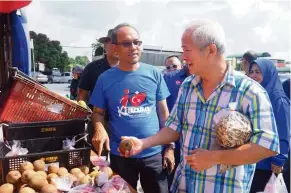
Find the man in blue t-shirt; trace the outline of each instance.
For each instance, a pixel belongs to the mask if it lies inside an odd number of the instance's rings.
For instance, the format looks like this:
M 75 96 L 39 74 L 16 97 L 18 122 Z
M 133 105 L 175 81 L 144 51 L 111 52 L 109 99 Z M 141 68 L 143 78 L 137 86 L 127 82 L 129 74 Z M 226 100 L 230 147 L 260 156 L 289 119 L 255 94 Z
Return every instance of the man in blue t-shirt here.
M 162 146 L 156 146 L 144 151 L 132 158 L 127 158 L 121 157 L 118 148 L 121 141 L 121 136 L 135 136 L 141 138 L 145 138 L 154 135 L 162 128 L 169 114 L 166 102 L 166 98 L 170 95 L 162 75 L 155 67 L 139 62 L 141 51 L 141 43 L 138 31 L 128 24 L 121 24 L 113 29 L 111 40 L 115 51 L 119 56 L 119 65 L 103 73 L 98 80 L 90 100 L 90 104 L 94 105 L 94 112 L 92 117 L 92 121 L 95 128 L 95 133 L 92 140 L 99 155 L 100 155 L 104 145 L 110 152 L 111 168 L 129 183 L 132 187 L 136 188 L 139 175 L 143 190 L 147 193 L 159 193 L 168 192 L 167 178 L 166 173 L 163 168 Z M 102 121 L 105 110 L 109 112 L 110 134 L 110 140 L 102 125 Z

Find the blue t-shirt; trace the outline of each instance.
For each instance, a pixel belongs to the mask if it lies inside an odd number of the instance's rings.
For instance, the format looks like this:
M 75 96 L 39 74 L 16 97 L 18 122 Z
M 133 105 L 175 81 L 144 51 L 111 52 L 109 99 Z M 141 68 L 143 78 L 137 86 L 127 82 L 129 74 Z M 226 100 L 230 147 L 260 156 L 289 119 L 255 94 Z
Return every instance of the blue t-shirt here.
M 167 73 L 164 76 L 165 81 L 170 93 L 170 95 L 167 99 L 167 103 L 169 110 L 170 111 L 171 111 L 177 99 L 178 94 L 180 86 L 186 78 L 187 76 L 186 70 L 184 67 L 183 69 Z
M 90 99 L 90 104 L 102 109 L 106 109 L 109 113 L 110 134 L 110 143 L 111 153 L 115 155 L 119 155 L 118 148 L 121 140 L 121 136 L 134 136 L 141 139 L 154 135 L 159 131 L 159 122 L 156 103 L 167 98 L 169 95 L 168 89 L 162 75 L 155 67 L 144 63 L 140 63 L 140 67 L 135 71 L 124 71 L 116 67 L 113 68 L 105 72 L 100 76 Z M 147 157 L 161 152 L 162 148 L 161 146 L 156 146 L 145 150 L 136 156 L 136 158 Z

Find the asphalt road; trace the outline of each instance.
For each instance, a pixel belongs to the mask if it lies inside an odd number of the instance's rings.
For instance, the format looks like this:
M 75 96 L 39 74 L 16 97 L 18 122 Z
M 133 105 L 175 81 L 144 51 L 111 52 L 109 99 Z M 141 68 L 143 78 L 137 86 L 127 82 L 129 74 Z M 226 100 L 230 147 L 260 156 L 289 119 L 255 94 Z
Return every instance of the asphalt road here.
M 45 87 L 54 92 L 60 95 L 65 96 L 68 94 L 69 95 L 70 93 L 69 84 L 44 84 Z

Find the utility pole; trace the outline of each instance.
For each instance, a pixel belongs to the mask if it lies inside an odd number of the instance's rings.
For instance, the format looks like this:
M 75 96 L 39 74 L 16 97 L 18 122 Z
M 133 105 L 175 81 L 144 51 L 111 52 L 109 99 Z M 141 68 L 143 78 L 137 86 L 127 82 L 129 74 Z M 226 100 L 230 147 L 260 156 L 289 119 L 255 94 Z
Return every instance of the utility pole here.
M 35 67 L 34 54 L 34 48 L 33 39 L 31 39 L 30 43 L 32 58 L 32 62 L 34 70 L 34 76 L 35 76 Z M 34 78 L 35 78 L 35 77 L 34 77 Z

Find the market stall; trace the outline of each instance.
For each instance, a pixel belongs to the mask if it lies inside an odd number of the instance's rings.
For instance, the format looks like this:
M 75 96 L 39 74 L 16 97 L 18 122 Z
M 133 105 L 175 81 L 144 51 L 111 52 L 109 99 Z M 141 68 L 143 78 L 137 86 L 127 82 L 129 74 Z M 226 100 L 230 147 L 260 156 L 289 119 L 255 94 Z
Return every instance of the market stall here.
M 91 146 L 86 142 L 87 135 L 85 131 L 86 122 L 90 112 L 88 108 L 80 103 L 74 102 L 47 89 L 42 85 L 30 78 L 26 73 L 27 67 L 23 63 L 17 64 L 15 58 L 26 52 L 20 51 L 14 46 L 18 47 L 22 31 L 20 30 L 16 33 L 11 21 L 13 18 L 11 13 L 15 14 L 15 10 L 28 5 L 31 1 L 0 1 L 0 118 L 0 128 L 3 132 L 3 138 L 0 142 L 0 193 L 32 193 L 37 192 L 46 193 L 57 192 L 82 193 L 86 192 L 90 193 L 107 192 L 137 192 L 120 177 L 112 172 L 107 161 L 101 157 L 91 156 Z

